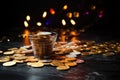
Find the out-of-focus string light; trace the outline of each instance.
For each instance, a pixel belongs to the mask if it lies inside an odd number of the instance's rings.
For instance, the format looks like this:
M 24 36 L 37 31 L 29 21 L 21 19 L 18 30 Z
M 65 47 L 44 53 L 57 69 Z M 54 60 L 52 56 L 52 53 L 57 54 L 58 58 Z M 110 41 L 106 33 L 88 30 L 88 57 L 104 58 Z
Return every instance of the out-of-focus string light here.
M 8 42 L 10 42 L 10 39 L 7 39 Z
M 87 11 L 83 14 L 88 15 L 89 15 L 89 11 Z
M 24 26 L 26 27 L 30 26 L 29 25 L 27 21 L 24 21 Z
M 90 9 L 95 10 L 96 8 L 96 6 L 94 5 L 90 7 L 92 8 Z
M 65 19 L 62 19 L 62 25 L 65 26 L 66 24 L 66 23 Z
M 72 14 L 73 13 L 69 12 L 65 15 L 69 18 L 72 18 Z
M 26 18 L 27 21 L 31 21 L 29 20 L 31 19 L 29 15 L 27 15 Z
M 35 23 L 38 25 L 36 26 L 42 26 L 42 23 L 40 22 Z
M 50 8 L 50 12 L 53 16 L 55 14 L 55 10 L 52 8 Z
M 73 16 L 77 18 L 79 17 L 79 12 L 73 12 Z
M 67 4 L 63 6 L 63 10 L 67 10 L 68 7 Z
M 98 17 L 101 18 L 104 16 L 101 14 L 99 14 Z
M 102 9 L 101 11 L 99 11 L 100 14 L 104 14 L 103 13 Z
M 71 19 L 70 20 L 71 24 L 74 25 L 76 24 L 75 20 Z
M 45 18 L 46 18 L 47 14 L 47 11 L 44 11 L 42 17 Z
M 102 18 L 103 16 L 103 11 L 100 11 L 98 15 L 99 18 Z

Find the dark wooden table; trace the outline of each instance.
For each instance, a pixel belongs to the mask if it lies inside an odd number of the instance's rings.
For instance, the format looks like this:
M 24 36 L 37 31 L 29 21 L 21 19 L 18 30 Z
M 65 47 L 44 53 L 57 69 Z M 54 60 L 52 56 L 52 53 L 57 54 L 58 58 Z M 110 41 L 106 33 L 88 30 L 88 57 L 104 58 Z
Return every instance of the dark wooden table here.
M 71 67 L 69 70 L 61 71 L 58 70 L 54 68 L 56 67 L 50 66 L 45 66 L 41 68 L 35 68 L 27 66 L 25 63 L 14 65 L 16 66 L 6 67 L 2 66 L 2 63 L 0 63 L 0 80 L 120 80 L 120 54 L 117 54 L 113 56 L 105 57 L 104 56 L 100 54 L 96 54 L 96 55 L 83 56 L 79 55 L 78 58 L 81 59 L 85 60 L 85 62 L 83 63 L 81 63 L 74 67 Z M 9 38 L 12 40 L 14 39 L 14 41 L 13 41 L 6 42 L 7 38 L 1 37 L 3 38 L 5 42 L 0 42 L 0 49 L 3 50 L 7 50 L 9 48 L 14 47 L 18 47 L 23 46 L 23 43 L 21 39 L 19 41 L 16 37 L 16 36 L 19 36 L 14 33 L 13 38 L 12 36 L 8 37 Z M 95 36 L 93 37 L 95 38 L 91 37 L 90 33 L 86 38 L 86 33 L 85 35 L 83 34 L 82 36 L 80 33 L 79 39 L 92 39 L 98 41 L 98 42 L 102 40 L 108 40 L 113 39 L 110 35 L 110 37 L 103 36 L 105 37 L 101 38 L 95 34 L 91 36 Z M 11 34 L 14 32 L 15 32 L 17 31 L 13 31 Z
M 0 80 L 120 80 L 120 55 L 118 54 L 113 56 L 105 57 L 101 56 L 103 55 L 96 55 L 82 56 L 78 56 L 79 59 L 83 59 L 86 61 L 83 63 L 81 63 L 74 67 L 72 67 L 68 70 L 64 71 L 60 71 L 56 69 L 52 66 L 45 66 L 41 68 L 35 68 L 27 66 L 26 65 L 25 63 L 14 65 L 16 66 L 6 67 L 2 66 L 2 63 L 0 63 Z M 19 47 L 23 45 L 22 43 L 18 42 L 2 42 L 4 43 L 0 43 L 0 48 L 4 50 L 14 46 L 15 47 Z

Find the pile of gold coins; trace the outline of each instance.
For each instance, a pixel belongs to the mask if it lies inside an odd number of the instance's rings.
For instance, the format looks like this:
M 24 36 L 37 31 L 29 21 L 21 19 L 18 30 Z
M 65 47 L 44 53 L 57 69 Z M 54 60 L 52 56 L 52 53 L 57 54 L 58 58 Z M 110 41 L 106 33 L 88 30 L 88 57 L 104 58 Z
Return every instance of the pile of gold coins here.
M 17 47 L 13 47 L 8 49 L 5 51 L 0 50 L 0 55 L 1 53 L 0 59 L 0 63 L 2 63 L 2 66 L 6 66 L 6 67 L 10 66 L 14 66 L 18 64 L 16 63 L 20 64 L 25 63 L 27 66 L 36 68 L 40 67 L 47 66 L 47 65 L 55 67 L 58 70 L 66 70 L 70 69 L 70 67 L 76 66 L 81 63 L 84 63 L 84 60 L 80 59 L 78 59 L 78 55 L 85 56 L 89 55 L 100 54 L 104 56 L 112 56 L 116 54 L 120 53 L 120 43 L 112 41 L 107 42 L 97 43 L 94 41 L 78 41 L 74 42 L 56 42 L 56 43 L 53 49 L 54 55 L 55 55 L 52 61 L 50 62 L 43 62 L 37 58 L 33 55 L 33 51 L 31 45 L 26 46 L 22 46 L 18 48 Z
M 120 43 L 118 42 L 113 41 L 109 41 L 98 43 L 94 41 L 87 41 L 83 40 L 85 41 L 80 41 L 65 43 L 66 42 L 62 43 L 58 43 L 55 45 L 59 47 L 55 47 L 54 51 L 56 51 L 56 54 L 64 54 L 74 52 L 80 52 L 81 55 L 89 55 L 98 54 L 102 54 L 104 56 L 110 56 L 120 53 Z

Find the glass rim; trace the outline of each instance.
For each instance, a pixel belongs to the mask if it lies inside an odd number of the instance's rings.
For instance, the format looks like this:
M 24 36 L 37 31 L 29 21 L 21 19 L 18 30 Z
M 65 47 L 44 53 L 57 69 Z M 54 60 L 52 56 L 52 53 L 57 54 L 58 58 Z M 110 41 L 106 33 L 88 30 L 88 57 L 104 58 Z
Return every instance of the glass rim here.
M 42 35 L 40 36 L 48 35 L 58 35 L 58 33 L 53 31 L 54 32 L 50 31 L 42 31 L 35 33 L 27 35 L 30 37 L 35 36 Z M 38 33 L 43 33 L 42 34 L 41 34 L 40 34 Z M 48 34 L 43 34 L 44 33 L 46 33 Z

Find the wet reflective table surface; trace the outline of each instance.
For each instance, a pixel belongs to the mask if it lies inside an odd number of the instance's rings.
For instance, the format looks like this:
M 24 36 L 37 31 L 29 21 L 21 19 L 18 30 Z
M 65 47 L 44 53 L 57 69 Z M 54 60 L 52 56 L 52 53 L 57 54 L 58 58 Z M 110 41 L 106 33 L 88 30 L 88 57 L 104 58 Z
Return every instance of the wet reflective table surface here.
M 50 66 L 45 66 L 41 68 L 35 68 L 27 66 L 26 65 L 25 63 L 15 65 L 15 66 L 8 67 L 2 66 L 2 63 L 0 63 L 0 80 L 120 80 L 120 54 L 117 54 L 112 56 L 104 57 L 103 55 L 99 54 L 95 54 L 93 55 L 83 56 L 79 55 L 78 58 L 78 59 L 82 59 L 86 61 L 83 63 L 81 63 L 76 66 L 72 67 L 69 70 L 61 71 L 58 70 L 54 68 L 56 67 Z M 24 45 L 23 42 L 19 41 L 11 41 L 9 42 L 1 42 L 0 44 L 0 48 L 1 50 L 5 50 L 12 47 L 19 47 Z M 97 40 L 99 40 L 98 38 Z

